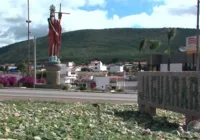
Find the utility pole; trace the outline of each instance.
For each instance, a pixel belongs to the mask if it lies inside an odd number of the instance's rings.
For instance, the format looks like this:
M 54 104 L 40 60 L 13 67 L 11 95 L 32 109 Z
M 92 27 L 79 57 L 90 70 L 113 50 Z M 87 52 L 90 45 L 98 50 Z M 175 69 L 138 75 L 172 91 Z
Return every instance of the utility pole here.
M 126 78 L 126 71 L 124 69 L 123 78 L 124 76 L 123 80 L 124 78 L 123 85 L 124 88 L 123 89 L 125 94 L 125 84 L 126 80 L 125 82 Z
M 196 63 L 197 63 L 196 67 L 196 71 L 199 71 L 199 3 L 200 1 L 198 0 L 197 1 L 197 32 L 196 30 L 197 34 L 196 49 Z
M 37 82 L 35 81 L 37 81 L 36 74 L 36 37 L 34 35 L 34 41 L 33 39 L 34 47 L 34 56 L 33 54 L 34 58 L 34 89 Z
M 30 75 L 30 25 L 29 25 L 31 22 L 31 20 L 29 18 L 29 0 L 27 0 L 28 10 L 27 8 L 28 12 L 28 20 L 25 21 L 28 23 L 28 63 L 27 62 L 28 68 L 27 66 L 28 70 L 28 75 Z

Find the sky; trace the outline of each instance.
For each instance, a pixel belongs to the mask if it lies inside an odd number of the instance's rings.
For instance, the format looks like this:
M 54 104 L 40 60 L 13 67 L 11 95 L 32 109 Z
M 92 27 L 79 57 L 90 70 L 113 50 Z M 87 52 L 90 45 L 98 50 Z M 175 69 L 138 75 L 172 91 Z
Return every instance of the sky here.
M 49 8 L 52 3 L 56 6 L 56 10 L 59 11 L 59 4 L 62 3 L 62 7 L 61 8 L 62 12 L 67 12 L 71 15 L 62 15 L 62 23 L 63 32 L 78 30 L 83 29 L 93 29 L 116 28 L 152 28 L 175 27 L 192 28 L 196 28 L 196 6 L 197 0 L 30 0 L 30 18 L 31 22 L 30 27 L 31 34 L 30 35 L 32 39 L 34 36 L 39 37 L 48 35 L 48 26 L 47 19 L 49 16 Z M 0 15 L 1 19 L 0 26 L 0 47 L 20 41 L 27 39 L 27 24 L 26 22 L 28 14 L 27 5 L 27 0 L 5 0 L 1 2 Z

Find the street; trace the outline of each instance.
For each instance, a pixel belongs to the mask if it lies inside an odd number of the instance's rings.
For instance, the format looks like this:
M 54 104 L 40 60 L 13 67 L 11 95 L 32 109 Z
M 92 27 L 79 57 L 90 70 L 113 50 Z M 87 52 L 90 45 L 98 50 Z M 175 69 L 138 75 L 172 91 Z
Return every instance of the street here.
M 137 95 L 135 94 L 121 94 L 101 93 L 97 93 L 77 92 L 70 92 L 55 90 L 31 89 L 0 89 L 0 100 L 25 100 L 29 99 L 34 100 L 42 100 L 59 101 L 78 102 L 100 102 L 119 103 L 137 103 Z

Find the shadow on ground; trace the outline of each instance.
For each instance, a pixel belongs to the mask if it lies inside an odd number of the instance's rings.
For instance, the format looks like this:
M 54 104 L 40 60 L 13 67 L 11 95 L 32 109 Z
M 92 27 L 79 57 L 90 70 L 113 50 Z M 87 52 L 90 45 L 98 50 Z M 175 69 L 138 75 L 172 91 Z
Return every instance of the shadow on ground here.
M 140 112 L 136 111 L 120 111 L 114 110 L 114 112 L 115 116 L 120 117 L 125 121 L 123 122 L 127 122 L 127 127 L 130 129 L 134 128 L 135 126 L 139 126 L 145 129 L 149 128 L 150 129 L 153 131 L 162 131 L 167 132 L 175 130 L 178 128 L 179 124 L 174 122 L 174 123 L 169 122 L 167 118 L 168 117 L 157 116 L 153 116 L 153 117 L 147 114 L 141 114 Z

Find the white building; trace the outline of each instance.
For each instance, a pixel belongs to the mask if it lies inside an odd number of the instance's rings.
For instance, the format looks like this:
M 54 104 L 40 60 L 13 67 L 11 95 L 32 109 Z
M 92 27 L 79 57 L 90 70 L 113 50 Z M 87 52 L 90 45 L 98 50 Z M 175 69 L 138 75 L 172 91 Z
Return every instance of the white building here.
M 98 72 L 99 71 L 107 71 L 107 66 L 105 65 L 100 61 L 92 61 L 90 65 L 89 64 L 89 68 L 90 68 L 94 71 Z
M 67 65 L 67 67 L 72 67 L 76 64 L 73 62 L 68 62 Z
M 75 66 L 74 71 L 77 72 L 81 71 L 82 68 L 80 67 L 76 67 Z
M 65 83 L 69 84 L 74 82 L 72 81 L 74 81 L 77 79 L 77 75 L 75 71 L 75 73 L 72 73 L 73 67 L 74 66 L 73 62 L 68 62 L 68 67 L 66 67 L 66 75 L 62 78 L 64 78 L 64 83 L 67 84 Z
M 123 72 L 124 70 L 124 66 L 116 65 L 111 65 L 109 71 L 110 72 Z
M 66 70 L 67 68 L 66 64 L 61 64 L 61 67 L 60 74 L 66 74 Z
M 94 77 L 94 80 L 96 84 L 96 88 L 99 89 L 106 90 L 107 88 L 110 84 L 110 78 L 108 77 Z

